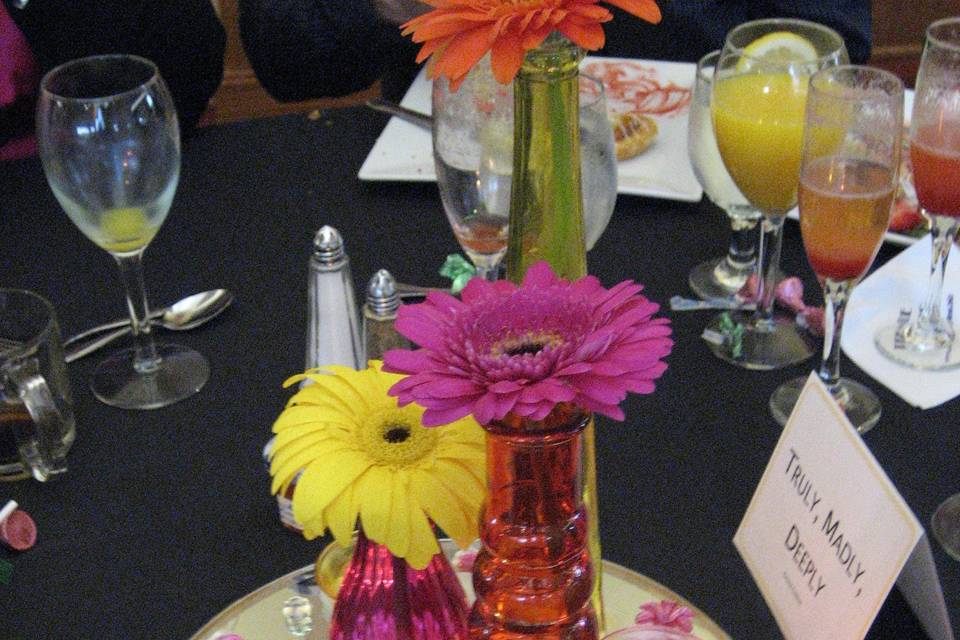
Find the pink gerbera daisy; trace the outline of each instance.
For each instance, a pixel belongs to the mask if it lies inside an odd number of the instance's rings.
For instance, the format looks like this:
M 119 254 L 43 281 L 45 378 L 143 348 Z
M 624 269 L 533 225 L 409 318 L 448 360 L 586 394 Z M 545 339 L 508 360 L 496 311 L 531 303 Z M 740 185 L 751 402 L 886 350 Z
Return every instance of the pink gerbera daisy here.
M 627 280 L 607 290 L 591 275 L 570 283 L 557 277 L 546 262 L 540 262 L 530 267 L 520 288 L 508 281 L 488 282 L 474 277 L 458 299 L 444 293 L 431 293 L 423 304 L 402 306 L 396 324 L 398 331 L 422 347 L 414 351 L 392 350 L 385 355 L 384 370 L 410 375 L 389 389 L 402 406 L 413 401 L 426 408 L 423 418 L 424 426 L 442 425 L 470 414 L 484 426 L 511 413 L 542 421 L 558 403 L 568 402 L 621 421 L 625 417 L 619 406 L 628 392 L 650 393 L 667 366 L 661 359 L 669 354 L 673 345 L 668 319 L 652 317 L 660 307 L 639 294 L 643 286 Z

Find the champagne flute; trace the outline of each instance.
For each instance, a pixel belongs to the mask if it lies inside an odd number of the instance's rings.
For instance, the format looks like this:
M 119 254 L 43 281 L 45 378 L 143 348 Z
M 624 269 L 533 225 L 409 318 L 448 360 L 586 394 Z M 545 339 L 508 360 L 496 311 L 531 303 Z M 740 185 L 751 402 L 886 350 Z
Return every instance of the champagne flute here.
M 916 368 L 932 370 L 953 368 L 960 364 L 960 350 L 954 345 L 955 331 L 950 318 L 942 316 L 941 301 L 944 275 L 951 244 L 960 226 L 960 16 L 934 22 L 928 27 L 925 46 L 918 74 L 911 124 L 911 160 L 918 200 L 931 221 L 932 254 L 931 275 L 926 298 L 910 322 L 900 328 L 888 327 L 877 334 L 876 343 L 883 353 L 897 362 Z M 950 556 L 960 561 L 960 492 L 942 501 L 931 518 L 931 527 L 934 536 Z
M 946 265 L 952 243 L 960 228 L 960 16 L 934 22 L 927 29 L 925 46 L 918 74 L 911 121 L 910 152 L 914 184 L 919 203 L 931 223 L 932 258 L 926 297 L 908 322 L 891 324 L 880 329 L 875 338 L 875 344 L 884 355 L 896 362 L 916 369 L 933 370 L 951 369 L 960 366 L 960 349 L 953 348 L 956 335 L 949 312 L 945 317 L 942 311 L 942 292 Z
M 869 388 L 851 379 L 840 377 L 840 344 L 845 305 L 854 287 L 872 265 L 890 221 L 893 199 L 897 189 L 903 122 L 903 83 L 895 76 L 879 69 L 861 66 L 840 66 L 823 69 L 811 78 L 806 108 L 799 192 L 800 227 L 807 258 L 822 287 L 825 301 L 825 336 L 818 375 L 855 428 L 863 434 L 876 425 L 881 413 L 881 402 Z M 805 376 L 789 380 L 776 389 L 770 400 L 771 413 L 781 425 L 787 421 L 807 380 Z
M 71 220 L 90 240 L 113 256 L 119 266 L 136 346 L 111 355 L 96 367 L 90 385 L 95 396 L 106 404 L 129 409 L 150 409 L 164 406 L 195 394 L 210 376 L 207 360 L 194 350 L 174 344 L 156 345 L 152 336 L 141 262 L 143 253 L 167 216 L 177 185 L 180 166 L 179 132 L 174 103 L 154 63 L 133 55 L 101 55 L 70 61 L 48 72 L 43 78 L 37 110 L 37 139 L 44 170 L 51 189 Z
M 714 134 L 710 110 L 712 80 L 721 52 L 717 50 L 705 55 L 698 61 L 691 103 L 688 132 L 688 154 L 695 174 L 708 198 L 725 212 L 731 225 L 731 237 L 727 254 L 699 264 L 692 269 L 688 277 L 689 285 L 696 295 L 704 299 L 730 297 L 740 290 L 754 271 L 756 263 L 756 226 L 761 214 L 748 203 L 734 183 L 721 159 Z
M 762 230 L 757 252 L 758 293 L 756 312 L 749 316 L 739 312 L 732 315 L 743 332 L 731 332 L 727 326 L 729 319 L 721 315 L 708 325 L 705 335 L 722 337 L 708 342 L 715 355 L 735 365 L 754 370 L 770 370 L 797 363 L 813 355 L 813 343 L 809 335 L 798 327 L 793 316 L 774 316 L 774 286 L 779 264 L 784 218 L 797 202 L 804 111 L 809 77 L 819 69 L 847 62 L 848 58 L 843 40 L 835 31 L 816 23 L 793 19 L 764 19 L 741 24 L 728 34 L 714 77 L 711 107 L 715 134 L 722 159 L 736 185 L 751 204 L 763 213 Z

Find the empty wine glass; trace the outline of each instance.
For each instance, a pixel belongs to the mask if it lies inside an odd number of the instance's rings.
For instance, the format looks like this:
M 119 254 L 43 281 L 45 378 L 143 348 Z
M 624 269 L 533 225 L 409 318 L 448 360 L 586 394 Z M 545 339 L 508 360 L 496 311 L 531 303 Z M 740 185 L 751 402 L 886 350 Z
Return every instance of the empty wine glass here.
M 434 160 L 441 200 L 455 236 L 482 278 L 495 279 L 507 246 L 513 162 L 513 106 L 512 85 L 500 85 L 494 78 L 488 60 L 482 60 L 470 73 L 456 92 L 450 91 L 446 78 L 434 80 L 432 96 L 433 128 L 432 132 Z M 580 75 L 580 111 L 581 171 L 586 249 L 591 249 L 609 222 L 617 195 L 617 168 L 612 128 L 608 118 L 604 88 L 600 81 L 589 76 Z
M 954 348 L 955 332 L 949 311 L 944 315 L 942 308 L 942 293 L 946 265 L 951 246 L 960 229 L 960 16 L 937 21 L 928 26 L 925 46 L 918 73 L 911 120 L 910 153 L 915 191 L 922 210 L 931 222 L 932 258 L 926 297 L 907 322 L 899 322 L 883 327 L 874 338 L 880 352 L 895 362 L 914 368 L 928 370 L 952 369 L 960 366 L 960 348 Z
M 731 236 L 727 254 L 699 264 L 692 269 L 688 277 L 689 284 L 694 293 L 704 299 L 729 297 L 738 292 L 756 268 L 756 227 L 761 213 L 751 206 L 736 186 L 721 159 L 714 134 L 710 108 L 712 78 L 721 52 L 717 50 L 707 54 L 698 61 L 690 109 L 688 133 L 688 153 L 694 172 L 709 200 L 725 211 L 731 226 Z
M 799 192 L 800 229 L 807 258 L 822 287 L 825 301 L 824 342 L 818 375 L 855 428 L 863 434 L 874 426 L 881 415 L 881 402 L 867 386 L 840 375 L 840 339 L 845 307 L 853 288 L 870 267 L 878 251 L 890 221 L 892 203 L 898 184 L 903 118 L 903 83 L 895 76 L 883 70 L 860 66 L 837 66 L 819 71 L 810 81 L 805 118 Z M 787 381 L 777 388 L 770 400 L 771 413 L 780 424 L 786 423 L 808 378 L 804 376 Z
M 49 71 L 42 80 L 37 112 L 37 138 L 44 171 L 54 194 L 74 224 L 95 244 L 111 254 L 118 264 L 126 292 L 135 346 L 111 355 L 97 366 L 90 384 L 95 396 L 107 404 L 133 410 L 163 407 L 198 392 L 210 375 L 207 360 L 194 350 L 174 344 L 155 345 L 151 332 L 141 257 L 167 216 L 177 185 L 180 166 L 179 132 L 174 103 L 154 63 L 133 55 L 102 55 L 74 60 Z

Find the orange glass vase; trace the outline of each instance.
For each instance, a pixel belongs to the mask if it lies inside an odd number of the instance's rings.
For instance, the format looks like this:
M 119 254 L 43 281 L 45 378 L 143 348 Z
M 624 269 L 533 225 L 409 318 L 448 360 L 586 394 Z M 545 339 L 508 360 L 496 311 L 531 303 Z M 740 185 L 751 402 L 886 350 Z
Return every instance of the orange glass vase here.
M 588 412 L 569 404 L 559 404 L 545 420 L 537 421 L 511 414 L 486 426 L 488 493 L 482 514 L 480 539 L 483 545 L 473 567 L 473 583 L 476 596 L 469 622 L 471 638 L 488 640 L 551 639 L 577 640 L 598 638 L 598 625 L 591 601 L 594 573 L 587 545 L 588 521 L 582 495 L 582 433 L 591 418 Z

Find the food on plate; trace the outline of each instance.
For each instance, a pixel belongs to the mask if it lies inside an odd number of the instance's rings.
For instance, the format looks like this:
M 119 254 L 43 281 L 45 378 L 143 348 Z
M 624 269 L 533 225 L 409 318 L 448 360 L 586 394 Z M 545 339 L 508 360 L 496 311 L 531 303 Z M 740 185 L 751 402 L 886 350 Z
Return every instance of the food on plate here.
M 632 158 L 638 155 L 650 146 L 657 135 L 658 129 L 656 122 L 650 117 L 635 111 L 629 111 L 613 116 L 612 123 L 617 159 L 621 161 Z
M 917 206 L 905 199 L 898 199 L 894 201 L 892 214 L 889 226 L 889 231 L 908 234 L 917 229 L 925 233 L 926 229 L 925 218 L 921 215 Z

